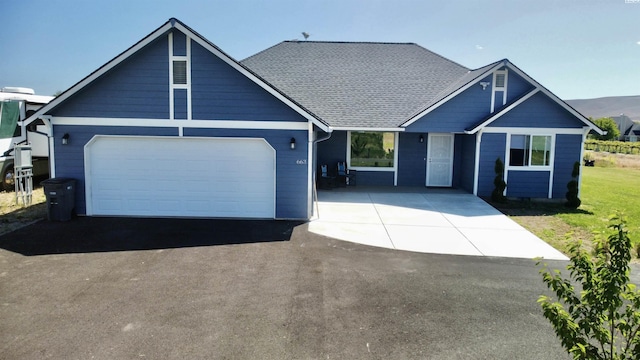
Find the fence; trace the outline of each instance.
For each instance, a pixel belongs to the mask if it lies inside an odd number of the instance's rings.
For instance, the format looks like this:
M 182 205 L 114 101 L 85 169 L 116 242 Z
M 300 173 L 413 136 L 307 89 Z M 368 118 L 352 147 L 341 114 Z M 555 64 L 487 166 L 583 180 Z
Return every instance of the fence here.
M 585 150 L 601 151 L 613 153 L 630 154 L 636 155 L 640 154 L 640 142 L 630 142 L 612 141 L 608 141 L 588 139 L 585 143 Z

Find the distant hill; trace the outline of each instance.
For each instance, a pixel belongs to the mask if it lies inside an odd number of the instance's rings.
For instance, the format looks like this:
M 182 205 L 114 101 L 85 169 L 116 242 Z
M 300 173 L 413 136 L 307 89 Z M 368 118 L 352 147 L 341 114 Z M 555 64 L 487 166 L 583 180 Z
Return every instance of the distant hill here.
M 590 117 L 594 119 L 605 117 L 614 117 L 623 114 L 632 120 L 636 121 L 640 121 L 640 95 L 638 96 L 626 96 L 606 97 L 590 99 L 585 99 L 565 100 L 568 104 L 587 117 Z

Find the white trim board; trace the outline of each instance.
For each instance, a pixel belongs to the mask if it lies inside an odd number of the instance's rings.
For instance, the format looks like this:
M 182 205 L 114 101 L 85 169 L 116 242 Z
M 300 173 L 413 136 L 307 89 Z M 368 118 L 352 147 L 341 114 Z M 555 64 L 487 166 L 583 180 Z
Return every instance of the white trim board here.
M 100 118 L 78 117 L 52 117 L 50 122 L 54 125 L 87 126 L 111 126 L 134 127 L 164 127 L 187 128 L 209 128 L 240 129 L 290 130 L 307 130 L 309 122 L 264 121 L 240 120 L 180 120 L 158 119 L 118 118 Z

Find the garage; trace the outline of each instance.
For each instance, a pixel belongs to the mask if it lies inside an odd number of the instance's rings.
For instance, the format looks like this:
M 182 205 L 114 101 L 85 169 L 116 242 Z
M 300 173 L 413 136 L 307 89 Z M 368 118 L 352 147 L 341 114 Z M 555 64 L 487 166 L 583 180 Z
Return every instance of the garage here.
M 87 215 L 161 217 L 267 218 L 275 218 L 275 150 L 262 138 L 210 138 L 131 136 L 109 136 L 97 135 L 85 145 L 85 167 Z

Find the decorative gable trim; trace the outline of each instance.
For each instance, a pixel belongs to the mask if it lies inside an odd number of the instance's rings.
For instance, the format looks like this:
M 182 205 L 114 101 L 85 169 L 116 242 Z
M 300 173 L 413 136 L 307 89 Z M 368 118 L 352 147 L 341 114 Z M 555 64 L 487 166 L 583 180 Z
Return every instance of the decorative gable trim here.
M 322 130 L 326 132 L 331 132 L 332 130 L 329 126 L 303 107 L 292 100 L 283 93 L 274 88 L 274 87 L 239 63 L 210 42 L 175 18 L 171 19 L 147 36 L 83 79 L 64 92 L 39 110 L 30 117 L 34 119 L 41 117 L 92 82 L 109 71 L 122 62 L 158 38 L 166 34 L 172 29 L 176 29 L 182 32 L 191 40 L 199 44 L 259 86 L 271 94 Z

